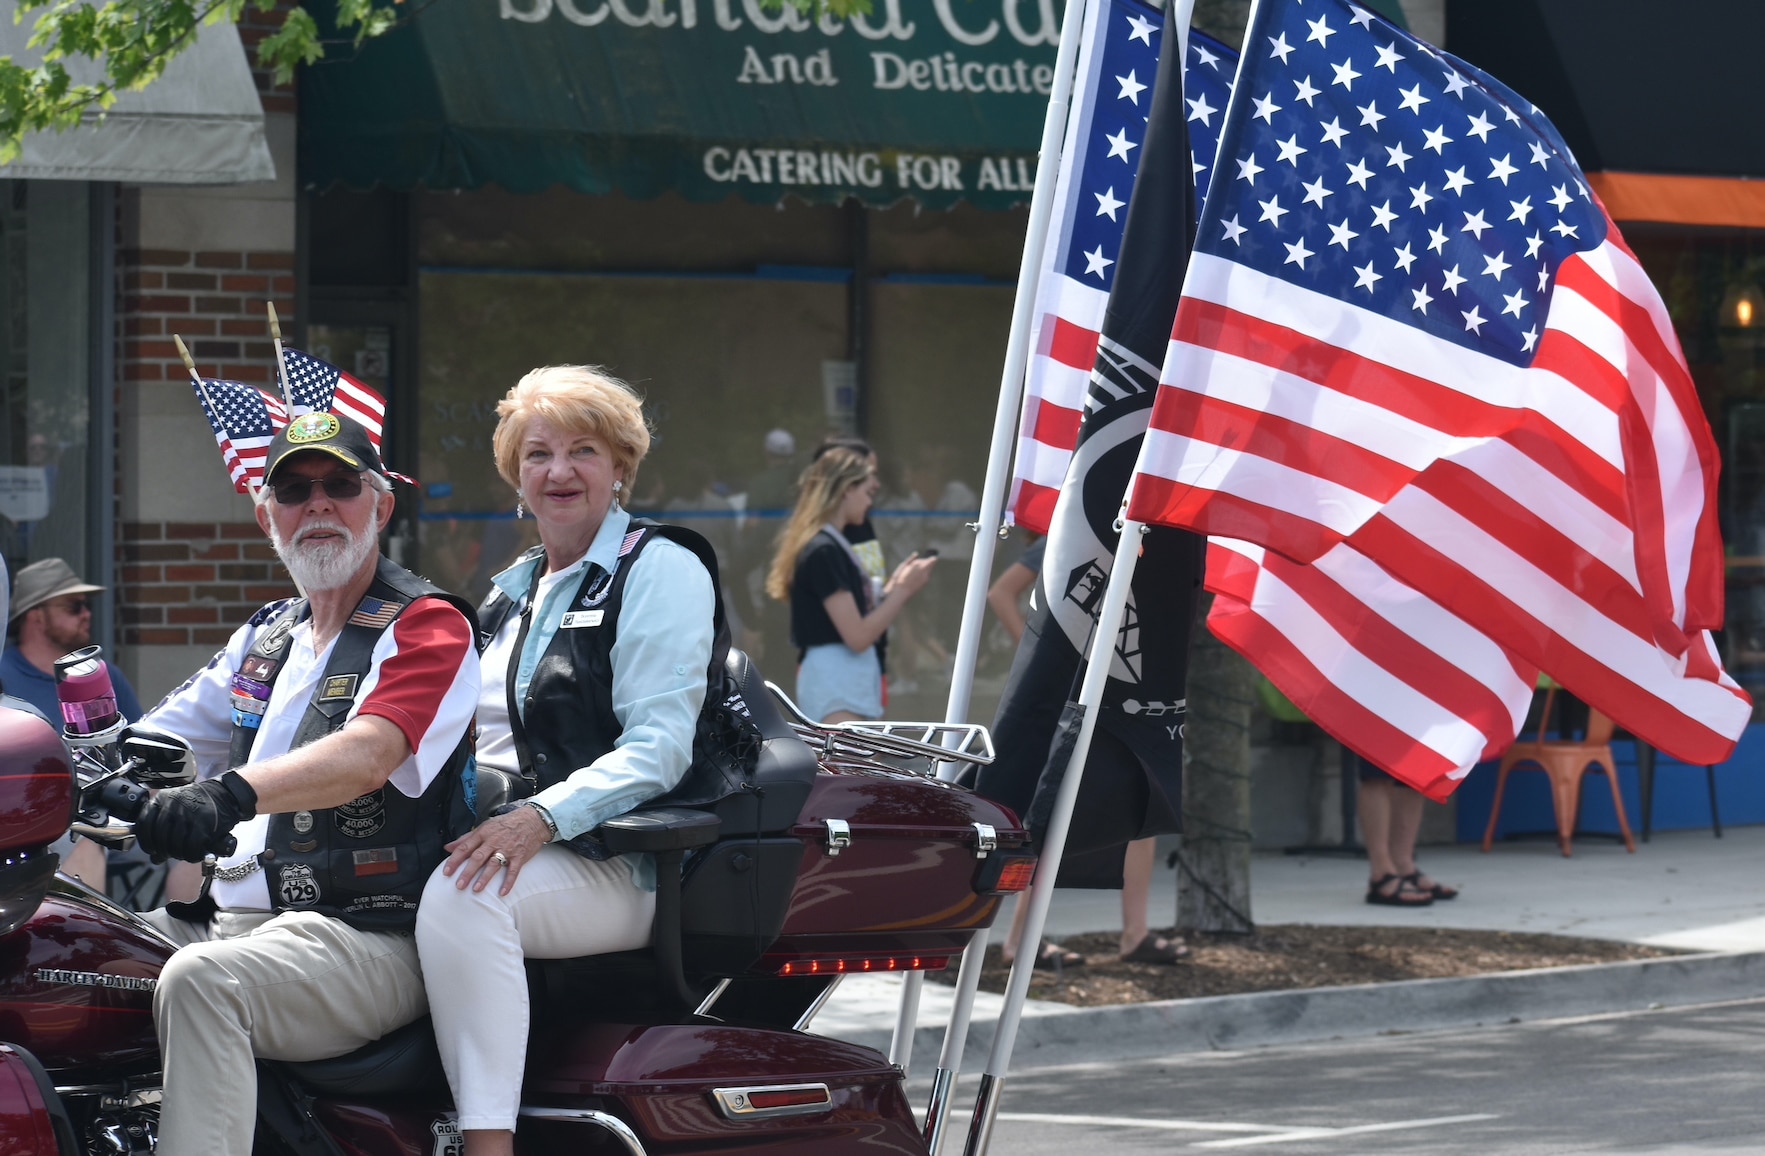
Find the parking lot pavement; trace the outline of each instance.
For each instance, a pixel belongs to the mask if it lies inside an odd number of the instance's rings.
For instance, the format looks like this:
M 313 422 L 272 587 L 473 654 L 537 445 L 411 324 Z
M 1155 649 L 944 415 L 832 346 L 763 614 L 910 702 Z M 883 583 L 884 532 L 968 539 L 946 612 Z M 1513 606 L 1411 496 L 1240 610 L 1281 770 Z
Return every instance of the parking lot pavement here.
M 1682 1156 L 1765 1151 L 1765 1099 L 1758 1092 L 1765 1061 L 1765 1000 L 1676 1010 L 1607 1015 L 1477 1030 L 1038 1069 L 1008 1079 L 991 1151 L 1012 1156 L 1071 1156 L 1076 1151 L 1153 1152 L 1267 1149 L 1302 1156 L 1423 1152 L 1433 1156 L 1542 1156 L 1560 1153 L 1614 1153 Z M 973 1091 L 965 1079 L 955 1100 L 958 1120 L 943 1153 L 960 1152 Z

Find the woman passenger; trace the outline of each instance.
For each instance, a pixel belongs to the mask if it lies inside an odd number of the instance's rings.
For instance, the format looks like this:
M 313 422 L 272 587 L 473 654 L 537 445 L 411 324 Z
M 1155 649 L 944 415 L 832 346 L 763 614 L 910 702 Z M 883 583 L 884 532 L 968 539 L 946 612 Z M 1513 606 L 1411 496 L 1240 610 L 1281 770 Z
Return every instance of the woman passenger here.
M 809 718 L 831 723 L 881 717 L 883 710 L 880 641 L 905 604 L 928 581 L 936 558 L 911 556 L 901 564 L 877 594 L 844 530 L 863 523 L 879 486 L 870 457 L 851 447 L 836 447 L 817 457 L 800 478 L 797 504 L 782 534 L 765 585 L 770 597 L 790 603 L 792 642 L 799 650 L 796 704 Z
M 638 949 L 649 944 L 654 910 L 654 862 L 647 854 L 605 857 L 605 849 L 578 850 L 565 842 L 672 789 L 688 769 L 713 648 L 714 595 L 711 575 L 690 550 L 655 534 L 633 535 L 618 496 L 630 490 L 651 441 L 638 398 L 627 385 L 590 367 L 554 366 L 527 373 L 499 404 L 493 446 L 499 471 L 537 521 L 541 544 L 499 575 L 480 614 L 492 634 L 482 654 L 483 689 L 478 711 L 478 765 L 526 775 L 539 788 L 532 797 L 501 809 L 455 843 L 422 897 L 416 933 L 438 1041 L 468 1156 L 511 1153 L 530 1025 L 523 957 L 562 958 Z

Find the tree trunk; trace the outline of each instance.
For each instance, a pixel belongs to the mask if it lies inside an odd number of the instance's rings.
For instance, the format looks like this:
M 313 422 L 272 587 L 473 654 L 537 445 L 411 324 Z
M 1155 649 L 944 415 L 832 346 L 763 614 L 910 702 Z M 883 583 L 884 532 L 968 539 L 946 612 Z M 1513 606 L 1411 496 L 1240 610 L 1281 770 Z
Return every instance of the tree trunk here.
M 1254 668 L 1199 623 L 1192 635 L 1188 668 L 1183 787 L 1184 831 L 1178 875 L 1177 927 L 1183 931 L 1246 932 L 1253 930 L 1250 889 L 1251 818 L 1249 729 L 1257 676 Z M 1202 620 L 1212 599 L 1204 596 Z

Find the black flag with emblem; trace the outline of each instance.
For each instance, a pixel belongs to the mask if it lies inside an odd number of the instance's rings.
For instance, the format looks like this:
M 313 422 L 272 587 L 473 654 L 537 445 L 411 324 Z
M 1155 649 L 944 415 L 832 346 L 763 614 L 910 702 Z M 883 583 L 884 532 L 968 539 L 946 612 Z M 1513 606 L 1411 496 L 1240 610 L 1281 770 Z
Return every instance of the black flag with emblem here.
M 1164 36 L 1146 132 L 1077 445 L 1055 508 L 1031 615 L 993 726 L 997 758 L 979 777 L 977 790 L 1018 810 L 1040 844 L 1080 724 L 1075 698 L 1119 535 L 1113 529 L 1148 422 L 1184 276 L 1198 208 L 1181 81 L 1179 38 Z M 1067 887 L 1120 888 L 1126 843 L 1181 829 L 1182 731 L 1189 636 L 1202 577 L 1204 539 L 1183 531 L 1157 527 L 1145 535 L 1069 833 L 1058 884 Z

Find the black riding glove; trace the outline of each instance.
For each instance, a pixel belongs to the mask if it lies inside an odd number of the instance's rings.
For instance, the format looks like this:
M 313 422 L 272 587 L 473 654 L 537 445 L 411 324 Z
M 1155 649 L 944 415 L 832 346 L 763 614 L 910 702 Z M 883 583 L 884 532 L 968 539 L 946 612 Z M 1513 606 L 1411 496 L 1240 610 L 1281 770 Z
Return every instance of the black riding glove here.
M 146 805 L 134 828 L 140 846 L 156 859 L 168 857 L 199 863 L 207 854 L 225 855 L 231 851 L 231 829 L 239 822 L 256 816 L 257 794 L 250 784 L 238 773 L 232 770 L 214 779 L 158 791 Z

